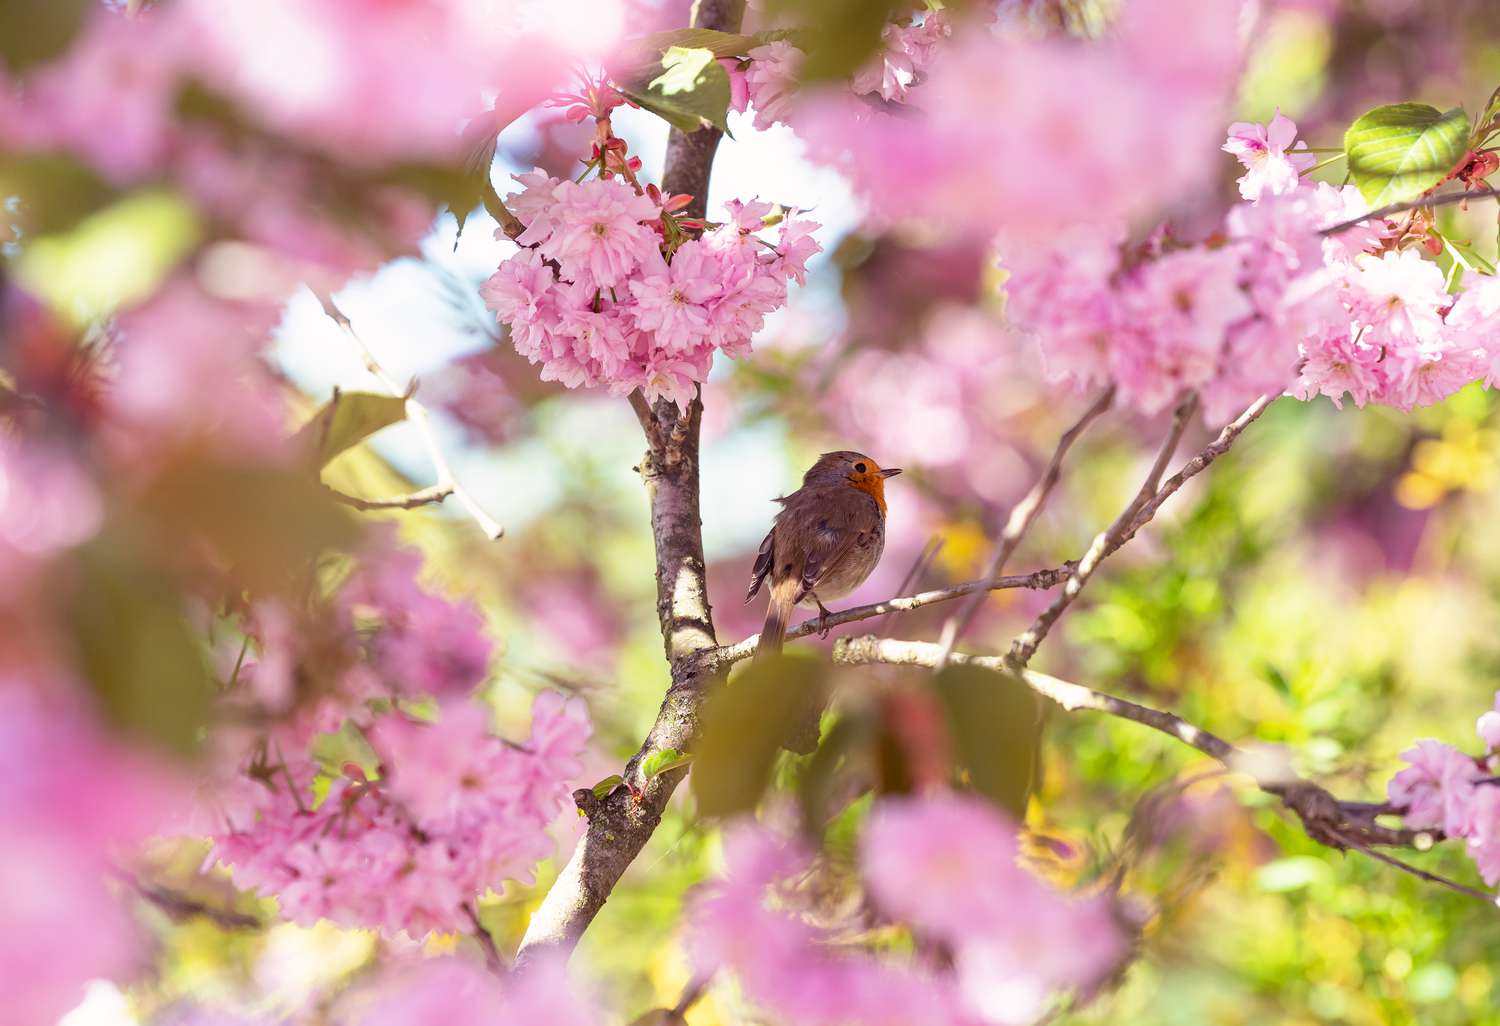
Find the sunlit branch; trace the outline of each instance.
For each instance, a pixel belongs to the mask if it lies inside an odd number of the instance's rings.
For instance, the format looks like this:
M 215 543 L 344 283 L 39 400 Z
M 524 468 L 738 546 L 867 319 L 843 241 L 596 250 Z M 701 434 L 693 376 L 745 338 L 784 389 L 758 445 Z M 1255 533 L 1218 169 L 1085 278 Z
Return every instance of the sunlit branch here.
M 942 589 L 932 590 L 830 613 L 821 623 L 830 627 L 863 620 L 893 612 L 905 612 L 971 595 L 1011 589 L 1028 589 L 1043 590 L 1052 588 L 1069 579 L 1073 569 L 1071 563 L 1059 567 L 1040 570 L 1029 573 L 974 580 Z M 760 640 L 758 633 L 736 643 L 705 652 L 699 657 L 706 668 L 719 669 L 752 656 Z M 789 629 L 786 634 L 787 641 L 812 634 L 820 629 L 819 618 L 813 617 Z
M 350 495 L 325 485 L 326 489 L 337 502 L 361 511 L 396 509 L 407 510 L 442 502 L 454 492 L 453 485 L 434 485 L 406 495 L 371 499 Z
M 1250 776 L 1259 788 L 1278 797 L 1286 807 L 1298 815 L 1311 838 L 1330 847 L 1421 846 L 1442 835 L 1433 832 L 1388 828 L 1375 823 L 1375 817 L 1389 811 L 1385 806 L 1338 800 L 1323 788 L 1296 775 L 1283 759 L 1268 759 L 1241 748 L 1179 716 L 1031 670 L 1013 671 L 1007 657 L 951 653 L 950 663 L 976 666 L 1017 677 L 1032 690 L 1070 712 L 1087 709 L 1140 724 L 1172 737 L 1213 758 L 1228 769 Z M 864 636 L 842 639 L 834 647 L 833 660 L 846 664 L 884 664 L 935 667 L 940 651 L 938 644 Z
M 437 477 L 436 488 L 445 489 L 456 498 L 488 538 L 495 540 L 503 536 L 504 528 L 488 514 L 456 479 L 437 440 L 428 409 L 410 394 L 410 390 L 397 383 L 376 360 L 373 353 L 354 329 L 349 319 L 336 304 L 329 293 L 314 288 L 314 293 L 326 314 L 338 325 L 360 354 L 366 369 L 390 394 L 404 399 L 406 418 L 418 431 Z
M 1060 594 L 1013 643 L 1008 657 L 1016 667 L 1024 667 L 1057 620 L 1075 600 L 1099 565 L 1123 544 L 1145 522 L 1137 520 L 1148 505 L 1162 495 L 1161 478 L 1198 406 L 1196 394 L 1190 392 L 1180 403 L 1175 411 L 1172 424 L 1149 473 L 1135 496 L 1125 509 L 1106 530 L 1097 535 Z M 1175 490 L 1188 478 L 1184 477 L 1171 490 Z M 1237 432 L 1229 438 L 1231 444 Z
M 999 577 L 1006 563 L 1016 550 L 1060 478 L 1063 459 L 1078 437 L 1109 408 L 1113 401 L 1115 390 L 1112 386 L 1105 390 L 1075 423 L 1061 435 L 1047 466 L 1029 491 L 1012 510 L 1002 531 L 994 557 L 985 576 L 991 579 Z M 978 592 L 945 622 L 939 643 L 941 651 L 937 668 L 942 668 L 958 639 L 971 623 L 986 598 L 985 592 Z
M 702 414 L 701 389 L 683 417 L 672 404 L 660 400 L 653 410 L 638 393 L 629 398 L 645 432 L 649 449 L 639 469 L 650 500 L 659 621 L 671 678 L 651 731 L 624 771 L 628 780 L 644 757 L 667 748 L 690 752 L 696 739 L 700 713 L 714 677 L 697 666 L 698 654 L 717 645 L 708 598 L 699 501 L 699 442 Z M 636 789 L 620 788 L 592 806 L 587 830 L 529 922 L 515 959 L 521 969 L 542 952 L 570 953 L 655 830 L 686 768 L 658 773 Z M 706 126 L 692 133 L 674 129 L 669 134 L 661 185 L 664 193 L 691 195 L 690 216 L 704 216 L 712 164 L 722 133 Z M 744 0 L 697 0 L 693 8 L 692 27 L 732 33 L 740 29 Z
M 1380 219 L 1396 214 L 1418 209 L 1451 205 L 1475 199 L 1484 199 L 1500 197 L 1500 189 L 1487 188 L 1447 194 L 1387 205 L 1355 218 L 1340 222 L 1321 230 L 1320 234 L 1327 236 L 1341 233 L 1368 221 Z

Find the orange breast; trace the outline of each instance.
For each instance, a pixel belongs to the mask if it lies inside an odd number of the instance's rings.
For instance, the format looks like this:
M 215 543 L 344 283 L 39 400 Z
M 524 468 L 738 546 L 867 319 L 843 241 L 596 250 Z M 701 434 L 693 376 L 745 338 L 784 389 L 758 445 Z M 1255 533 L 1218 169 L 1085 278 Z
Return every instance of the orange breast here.
M 884 497 L 884 478 L 878 473 L 869 473 L 861 474 L 855 473 L 850 475 L 850 483 L 857 489 L 867 493 L 874 499 L 882 515 L 886 513 L 886 503 Z

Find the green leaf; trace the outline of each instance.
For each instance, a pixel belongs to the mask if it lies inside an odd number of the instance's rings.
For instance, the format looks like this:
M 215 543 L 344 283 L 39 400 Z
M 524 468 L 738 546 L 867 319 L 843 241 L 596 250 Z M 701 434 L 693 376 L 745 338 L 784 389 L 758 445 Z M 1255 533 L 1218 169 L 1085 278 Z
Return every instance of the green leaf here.
M 160 188 L 134 193 L 83 219 L 66 232 L 34 238 L 24 250 L 16 266 L 16 277 L 77 327 L 83 327 L 153 293 L 167 275 L 197 244 L 203 231 L 196 210 L 176 193 Z
M 594 785 L 591 790 L 595 798 L 603 802 L 617 788 L 625 782 L 620 774 L 614 774 L 603 779 Z
M 683 132 L 694 132 L 706 124 L 724 130 L 731 94 L 728 74 L 717 61 L 712 49 L 704 47 L 691 48 L 674 46 L 667 49 L 660 59 L 646 74 L 655 75 L 643 84 L 638 81 L 622 83 L 621 92 L 642 107 L 656 114 Z
M 1470 142 L 1470 149 L 1478 148 L 1483 145 L 1494 131 L 1500 128 L 1500 86 L 1491 95 L 1481 113 L 1476 120 L 1474 132 Z
M 945 668 L 933 682 L 944 711 L 957 769 L 965 772 L 973 789 L 1002 807 L 1019 820 L 1024 816 L 1026 802 L 1037 775 L 1040 741 L 1041 714 L 1039 698 L 1015 677 L 972 666 L 955 665 Z
M 850 76 L 882 47 L 882 31 L 886 25 L 917 5 L 901 0 L 770 0 L 767 12 L 773 19 L 779 16 L 793 19 L 798 28 L 794 33 L 796 41 L 808 54 L 801 71 L 802 80 L 809 83 L 844 80 Z
M 25 156 L 0 156 L 0 226 L 10 225 L 12 232 L 25 241 L 28 236 L 39 236 L 62 232 L 73 227 L 89 215 L 103 208 L 116 197 L 115 190 L 86 165 L 70 157 L 52 154 L 29 154 Z
M 690 764 L 694 756 L 669 748 L 651 753 L 640 763 L 640 770 L 644 777 L 649 780 L 665 772 Z
M 191 754 L 197 747 L 215 689 L 202 646 L 183 614 L 183 596 L 170 580 L 141 555 L 147 548 L 115 528 L 108 528 L 93 543 L 81 550 L 75 566 L 76 580 L 66 619 L 78 664 L 108 718 L 119 728 L 179 754 Z
M 318 467 L 324 466 L 335 457 L 375 433 L 405 418 L 405 398 L 362 392 L 338 392 L 296 433 L 295 441 L 304 445 Z
M 691 779 L 700 812 L 706 816 L 726 816 L 753 809 L 767 788 L 780 747 L 802 720 L 822 691 L 825 666 L 810 656 L 784 654 L 774 659 L 755 662 L 713 696 L 704 712 L 704 725 Z
M 1406 103 L 1376 108 L 1356 120 L 1345 133 L 1345 149 L 1350 177 L 1372 208 L 1409 201 L 1433 188 L 1454 171 L 1467 152 L 1470 124 L 1462 107 L 1443 112 L 1424 104 Z
M 255 596 L 301 592 L 321 555 L 348 547 L 357 537 L 355 522 L 346 511 L 334 503 L 319 482 L 295 470 L 252 464 L 231 464 L 213 457 L 186 456 L 164 470 L 138 499 L 138 512 L 151 529 L 161 552 L 185 548 L 209 556 L 235 583 Z
M 673 48 L 693 50 L 704 49 L 711 51 L 717 59 L 741 56 L 766 41 L 764 35 L 744 35 L 697 28 L 685 28 L 649 34 L 626 41 L 619 49 L 619 53 L 611 62 L 610 70 L 617 82 L 647 82 L 659 72 L 663 53 Z
M 842 717 L 834 724 L 799 776 L 797 790 L 803 830 L 809 838 L 821 838 L 827 824 L 840 768 L 877 736 L 878 724 L 868 715 L 853 714 Z
M 44 0 L 40 1 L 0 2 L 0 61 L 9 71 L 19 73 L 61 55 L 69 46 L 94 5 L 86 0 Z

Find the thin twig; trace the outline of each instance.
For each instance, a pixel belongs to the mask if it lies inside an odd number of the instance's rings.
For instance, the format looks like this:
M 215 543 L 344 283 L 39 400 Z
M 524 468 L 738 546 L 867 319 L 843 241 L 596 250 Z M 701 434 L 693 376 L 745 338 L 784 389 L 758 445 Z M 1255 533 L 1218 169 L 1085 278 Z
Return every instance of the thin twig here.
M 361 511 L 396 509 L 407 510 L 442 502 L 454 492 L 452 484 L 431 486 L 406 495 L 372 499 L 368 499 L 350 495 L 325 485 L 326 489 L 337 502 Z
M 952 653 L 949 662 L 980 667 L 1015 677 L 1036 693 L 1051 700 L 1069 712 L 1086 709 L 1144 725 L 1189 745 L 1234 771 L 1249 775 L 1261 789 L 1280 798 L 1301 820 L 1310 837 L 1334 848 L 1364 845 L 1419 846 L 1435 837 L 1434 832 L 1386 828 L 1376 824 L 1370 803 L 1340 801 L 1318 786 L 1297 776 L 1282 760 L 1267 761 L 1174 714 L 1031 670 L 1014 670 L 1007 657 Z M 833 652 L 834 661 L 847 664 L 875 663 L 935 667 L 940 648 L 932 643 L 865 636 L 839 640 Z
M 427 408 L 413 397 L 411 388 L 401 386 L 392 379 L 376 359 L 373 353 L 354 329 L 351 322 L 326 290 L 312 289 L 326 315 L 336 323 L 361 355 L 366 369 L 390 394 L 404 399 L 406 419 L 413 424 L 422 439 L 437 478 L 436 487 L 448 489 L 489 539 L 496 540 L 504 534 L 504 528 L 491 517 L 456 479 L 437 439 Z
M 484 951 L 487 964 L 496 972 L 504 972 L 506 968 L 505 962 L 499 951 L 492 935 L 483 925 L 478 916 L 477 911 L 471 902 L 465 901 L 461 906 L 471 925 L 475 936 Z
M 1057 620 L 1074 601 L 1098 566 L 1123 543 L 1141 511 L 1158 495 L 1161 478 L 1197 408 L 1196 393 L 1189 393 L 1179 404 L 1174 414 L 1172 425 L 1146 478 L 1135 496 L 1113 523 L 1095 538 L 1062 591 L 1053 601 L 1013 643 L 1008 657 L 1017 669 L 1025 666 Z
M 1465 895 L 1478 899 L 1488 905 L 1493 906 L 1497 904 L 1497 896 L 1468 886 L 1436 873 L 1421 869 L 1363 843 L 1349 841 L 1349 846 L 1377 860 L 1423 880 L 1443 886 Z
M 943 548 L 946 540 L 939 536 L 934 536 L 927 542 L 910 567 L 896 590 L 899 595 L 905 593 L 918 582 Z M 900 614 L 900 610 L 891 610 L 885 614 L 878 627 L 878 634 L 889 634 L 892 623 Z
M 237 930 L 257 929 L 265 925 L 259 916 L 213 905 L 191 895 L 156 884 L 148 884 L 122 872 L 121 877 L 142 899 L 159 908 L 171 919 L 175 921 L 199 917 L 206 918 L 221 928 Z
M 1500 197 L 1500 189 L 1490 188 L 1454 193 L 1387 205 L 1355 218 L 1341 222 L 1320 230 L 1320 234 L 1326 236 L 1338 234 L 1370 220 L 1386 218 L 1390 215 L 1423 208 L 1451 205 L 1473 199 L 1483 199 Z
M 822 625 L 832 627 L 895 612 L 909 611 L 976 593 L 1019 588 L 1042 590 L 1052 588 L 1069 579 L 1073 569 L 1070 563 L 1060 567 L 1038 570 L 1031 573 L 970 581 L 949 587 L 886 600 L 872 604 L 831 613 L 821 621 Z M 760 639 L 757 633 L 731 645 L 703 651 L 699 657 L 703 669 L 720 669 L 753 655 Z M 820 629 L 820 618 L 813 617 L 789 629 L 785 636 L 789 640 L 815 633 Z
M 985 577 L 991 579 L 998 577 L 1009 559 L 1014 553 L 1060 478 L 1062 461 L 1075 441 L 1113 402 L 1115 390 L 1113 385 L 1103 392 L 1076 422 L 1062 434 L 1045 469 L 1022 500 L 1012 509 L 1002 533 L 993 559 Z M 939 642 L 941 653 L 937 668 L 941 670 L 958 639 L 971 623 L 987 596 L 986 592 L 978 592 L 945 622 Z

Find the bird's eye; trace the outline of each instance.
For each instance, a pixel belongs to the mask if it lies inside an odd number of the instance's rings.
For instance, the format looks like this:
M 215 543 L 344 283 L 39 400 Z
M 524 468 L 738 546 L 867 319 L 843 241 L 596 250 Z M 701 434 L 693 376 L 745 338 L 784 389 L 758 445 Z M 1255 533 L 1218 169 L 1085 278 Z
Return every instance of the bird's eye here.
M 867 468 L 866 463 L 860 462 L 855 464 L 854 468 L 857 472 L 862 474 L 867 472 Z

